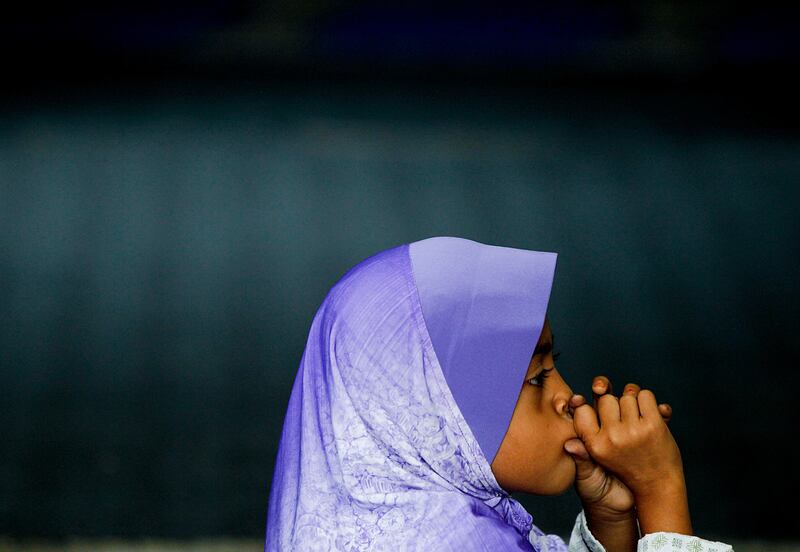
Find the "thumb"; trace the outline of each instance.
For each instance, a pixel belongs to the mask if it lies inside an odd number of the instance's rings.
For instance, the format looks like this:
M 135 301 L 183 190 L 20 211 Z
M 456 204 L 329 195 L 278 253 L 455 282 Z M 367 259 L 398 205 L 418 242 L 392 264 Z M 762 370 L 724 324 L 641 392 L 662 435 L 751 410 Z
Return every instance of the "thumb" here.
M 596 466 L 588 452 L 583 442 L 576 437 L 565 442 L 564 447 L 565 451 L 572 457 L 576 464 L 576 479 L 586 479 L 592 474 Z

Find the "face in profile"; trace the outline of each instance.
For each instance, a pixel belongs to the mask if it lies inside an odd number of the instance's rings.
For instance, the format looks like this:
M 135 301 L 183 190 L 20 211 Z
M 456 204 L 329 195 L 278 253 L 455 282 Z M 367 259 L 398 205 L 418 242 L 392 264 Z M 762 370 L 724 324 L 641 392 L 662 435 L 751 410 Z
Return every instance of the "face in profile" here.
M 563 448 L 566 441 L 576 437 L 569 402 L 573 392 L 556 370 L 553 354 L 553 336 L 548 318 L 545 324 L 533 354 L 507 431 L 491 466 L 496 479 L 503 489 L 511 493 L 518 491 L 542 495 L 552 495 L 564 493 L 574 483 L 575 473 L 574 461 Z

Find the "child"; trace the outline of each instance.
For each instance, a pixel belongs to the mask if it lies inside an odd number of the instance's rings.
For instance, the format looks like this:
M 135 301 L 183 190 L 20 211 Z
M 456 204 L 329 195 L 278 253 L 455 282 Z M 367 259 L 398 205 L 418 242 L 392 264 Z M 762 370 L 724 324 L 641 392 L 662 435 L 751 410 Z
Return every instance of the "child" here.
M 461 238 L 435 237 L 381 251 L 350 269 L 331 289 L 314 317 L 287 408 L 269 500 L 265 551 L 290 550 L 458 551 L 567 550 L 560 536 L 544 534 L 510 493 L 560 494 L 574 484 L 583 505 L 569 541 L 569 550 L 651 550 L 728 551 L 730 546 L 692 537 L 679 451 L 664 421 L 670 414 L 668 405 L 657 405 L 653 393 L 630 384 L 617 400 L 606 377 L 595 378 L 595 409 L 573 393 L 555 368 L 550 326 L 545 317 L 557 254 L 487 245 Z

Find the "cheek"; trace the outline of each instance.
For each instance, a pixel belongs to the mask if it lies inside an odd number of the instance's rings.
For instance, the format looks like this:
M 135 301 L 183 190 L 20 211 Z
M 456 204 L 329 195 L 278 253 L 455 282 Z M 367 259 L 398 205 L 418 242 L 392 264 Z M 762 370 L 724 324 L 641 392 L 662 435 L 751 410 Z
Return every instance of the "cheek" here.
M 518 442 L 524 451 L 524 455 L 529 461 L 530 470 L 547 470 L 555 463 L 560 462 L 564 455 L 569 456 L 563 448 L 564 442 L 575 435 L 571 424 L 565 424 L 563 419 L 553 416 L 539 416 L 526 425 L 524 434 L 518 436 Z
M 547 424 L 547 434 L 548 448 L 558 452 L 563 452 L 563 443 L 570 438 L 574 433 L 571 425 L 565 424 L 563 420 L 556 420 Z
M 546 409 L 543 411 L 532 401 L 528 403 L 521 403 L 517 405 L 507 437 L 511 448 L 515 450 L 517 458 L 526 460 L 526 471 L 536 469 L 536 465 L 547 464 L 558 461 L 565 455 L 572 460 L 563 448 L 564 442 L 576 436 L 572 421 L 560 417 L 555 411 Z

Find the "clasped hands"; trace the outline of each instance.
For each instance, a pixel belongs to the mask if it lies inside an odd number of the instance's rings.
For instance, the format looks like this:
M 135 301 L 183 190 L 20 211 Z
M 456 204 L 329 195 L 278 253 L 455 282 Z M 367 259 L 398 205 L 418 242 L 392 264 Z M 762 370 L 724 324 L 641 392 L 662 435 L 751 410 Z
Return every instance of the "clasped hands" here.
M 582 395 L 573 395 L 568 403 L 573 412 L 573 421 L 577 437 L 566 441 L 564 448 L 576 462 L 575 487 L 587 513 L 595 519 L 614 520 L 635 518 L 637 510 L 657 504 L 664 493 L 686 496 L 681 457 L 678 447 L 667 426 L 673 411 L 667 403 L 657 404 L 654 393 L 635 384 L 627 384 L 619 398 L 613 395 L 610 381 L 604 376 L 597 376 L 592 383 L 594 407 L 588 404 Z M 660 518 L 653 512 L 652 519 Z M 680 526 L 685 532 L 688 526 Z

